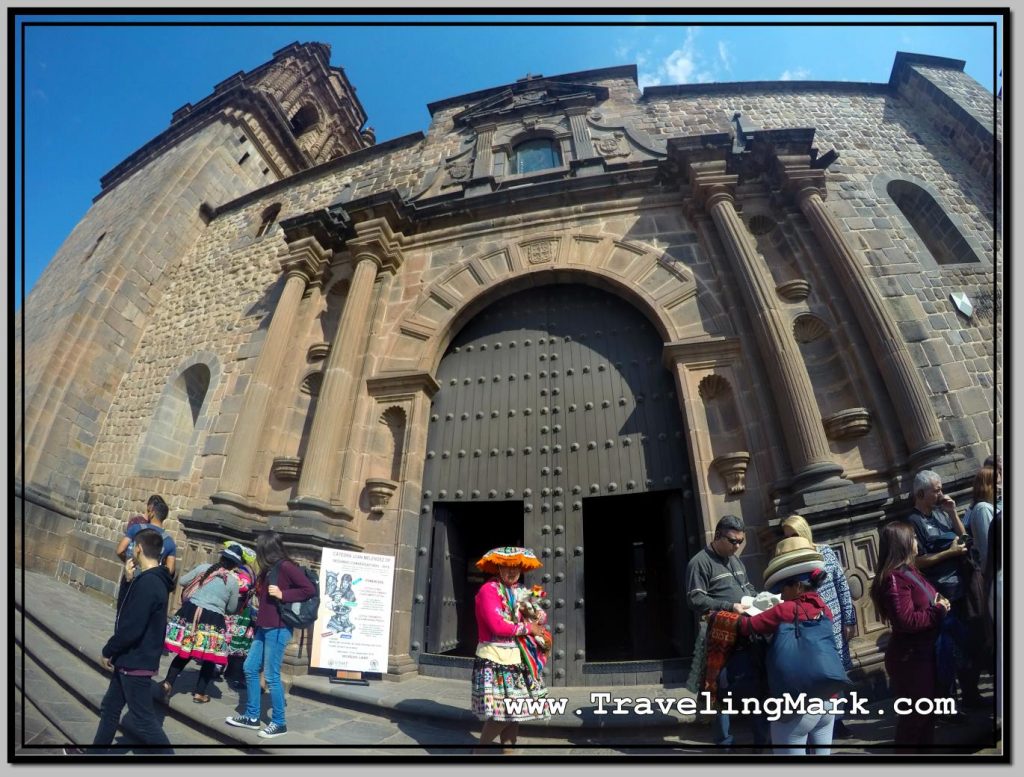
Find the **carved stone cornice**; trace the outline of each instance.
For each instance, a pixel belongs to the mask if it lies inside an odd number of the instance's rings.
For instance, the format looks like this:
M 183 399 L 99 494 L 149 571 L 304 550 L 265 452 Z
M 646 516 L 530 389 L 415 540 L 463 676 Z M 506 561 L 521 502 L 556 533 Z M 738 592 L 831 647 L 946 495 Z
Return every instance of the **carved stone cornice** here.
M 403 236 L 401 232 L 394 231 L 386 218 L 379 217 L 356 224 L 354 237 L 348 241 L 347 248 L 351 255 L 353 264 L 365 259 L 373 260 L 379 270 L 384 270 L 395 274 L 405 261 L 402 246 Z
M 710 210 L 714 204 L 724 199 L 735 200 L 735 189 L 739 180 L 738 175 L 727 172 L 727 162 L 723 160 L 692 162 L 687 166 L 687 176 L 689 180 L 694 198 L 706 210 Z
M 341 249 L 350 230 L 351 219 L 341 205 L 336 204 L 325 208 L 282 220 L 280 224 L 287 242 L 291 243 L 304 238 L 313 237 L 324 247 L 333 251 Z
M 396 395 L 410 395 L 421 392 L 428 397 L 433 397 L 441 386 L 429 372 L 408 372 L 388 375 L 379 375 L 367 380 L 367 390 L 370 395 L 378 398 Z
M 817 193 L 822 199 L 826 199 L 827 191 L 825 181 L 825 170 L 811 167 L 812 161 L 809 155 L 776 155 L 773 173 L 782 191 L 791 198 L 798 206 L 808 196 L 812 193 Z
M 308 236 L 289 242 L 280 261 L 281 268 L 287 277 L 297 276 L 307 285 L 315 281 L 319 281 L 333 253 L 330 249 L 325 249 L 320 243 L 316 237 Z
M 715 337 L 690 340 L 676 341 L 668 343 L 663 347 L 663 362 L 668 369 L 677 364 L 687 364 L 692 366 L 698 364 L 713 363 L 719 360 L 736 358 L 741 352 L 741 345 L 739 339 L 734 337 Z

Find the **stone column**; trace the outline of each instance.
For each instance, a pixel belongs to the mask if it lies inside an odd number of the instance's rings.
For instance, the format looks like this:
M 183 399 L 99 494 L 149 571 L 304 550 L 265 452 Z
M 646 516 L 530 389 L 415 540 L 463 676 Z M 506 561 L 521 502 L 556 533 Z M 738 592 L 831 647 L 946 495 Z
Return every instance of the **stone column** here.
M 870 279 L 857 254 L 845 238 L 837 220 L 825 205 L 823 195 L 825 191 L 824 171 L 810 169 L 806 158 L 781 157 L 777 160 L 783 182 L 792 194 L 829 258 L 836 274 L 848 292 L 848 298 L 864 334 L 897 411 L 912 466 L 916 468 L 939 459 L 951 448 L 944 440 L 924 386 L 911 358 L 901 334 L 872 285 Z
M 342 470 L 341 452 L 343 435 L 351 430 L 352 416 L 361 364 L 358 357 L 365 345 L 371 326 L 369 315 L 377 273 L 381 268 L 395 272 L 402 262 L 397 238 L 382 218 L 356 225 L 357 237 L 348 241 L 354 269 L 343 312 L 339 320 L 324 370 L 324 377 L 304 459 L 296 497 L 288 503 L 293 511 L 303 512 L 310 511 L 329 516 L 341 515 L 351 519 L 353 511 L 345 506 L 332 504 L 332 498 Z
M 585 160 L 594 157 L 595 153 L 590 133 L 586 123 L 586 116 L 590 109 L 588 106 L 574 109 L 569 109 L 568 113 L 573 136 L 577 160 Z
M 307 286 L 320 276 L 331 255 L 331 251 L 323 248 L 313 236 L 291 242 L 281 262 L 285 275 L 285 285 L 276 307 L 251 379 L 245 393 L 243 405 L 235 424 L 226 453 L 225 465 L 220 479 L 218 492 L 211 497 L 214 501 L 232 503 L 245 508 L 251 491 L 254 464 L 271 394 L 275 389 L 285 353 L 291 342 L 291 336 L 300 301 Z
M 487 125 L 476 128 L 477 134 L 475 153 L 475 158 L 472 176 L 474 179 L 492 176 L 493 157 L 492 146 L 495 125 Z
M 738 176 L 725 173 L 725 162 L 705 162 L 690 164 L 690 179 L 694 192 L 712 218 L 730 261 L 749 313 L 779 411 L 787 449 L 794 474 L 793 489 L 798 493 L 849 484 L 841 478 L 842 467 L 833 462 L 811 383 L 790 327 L 778 307 L 770 274 L 736 211 L 733 190 Z

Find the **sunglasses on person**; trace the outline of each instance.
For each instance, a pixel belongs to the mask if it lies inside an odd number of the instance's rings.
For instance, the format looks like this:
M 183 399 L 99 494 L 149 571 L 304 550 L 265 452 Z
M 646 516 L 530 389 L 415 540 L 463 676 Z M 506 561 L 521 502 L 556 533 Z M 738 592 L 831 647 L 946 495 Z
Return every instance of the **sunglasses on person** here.
M 738 539 L 727 537 L 723 537 L 731 544 L 737 547 L 741 545 L 745 542 L 745 538 Z

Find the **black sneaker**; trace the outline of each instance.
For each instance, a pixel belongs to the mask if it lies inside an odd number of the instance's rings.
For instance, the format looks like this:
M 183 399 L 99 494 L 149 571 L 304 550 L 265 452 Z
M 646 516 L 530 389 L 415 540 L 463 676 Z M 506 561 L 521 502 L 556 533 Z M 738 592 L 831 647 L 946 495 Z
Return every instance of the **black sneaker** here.
M 260 729 L 260 722 L 258 718 L 251 718 L 241 715 L 236 715 L 225 719 L 226 723 L 233 726 L 255 730 Z
M 259 732 L 258 736 L 262 738 L 274 738 L 287 733 L 287 725 L 279 725 L 273 722 L 272 722 Z

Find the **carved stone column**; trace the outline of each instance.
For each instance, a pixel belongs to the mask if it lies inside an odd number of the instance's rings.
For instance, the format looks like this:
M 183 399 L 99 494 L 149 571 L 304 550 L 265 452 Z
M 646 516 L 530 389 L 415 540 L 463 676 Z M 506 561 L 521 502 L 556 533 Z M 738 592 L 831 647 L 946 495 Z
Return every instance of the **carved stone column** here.
M 935 461 L 948 452 L 951 446 L 944 440 L 924 386 L 898 329 L 872 285 L 869 277 L 856 253 L 847 241 L 837 220 L 825 205 L 823 198 L 825 193 L 824 170 L 810 169 L 807 157 L 791 157 L 779 156 L 777 160 L 780 177 L 794 198 L 826 252 L 838 277 L 849 292 L 848 298 L 864 334 L 897 411 L 912 467 L 916 468 Z
M 494 125 L 476 127 L 477 135 L 475 154 L 475 158 L 472 176 L 474 179 L 492 176 L 493 158 L 492 146 L 494 130 Z
M 211 497 L 213 501 L 231 503 L 246 508 L 254 474 L 252 470 L 257 453 L 260 435 L 264 426 L 269 399 L 277 384 L 278 374 L 291 340 L 291 335 L 299 305 L 307 285 L 318 279 L 332 254 L 330 250 L 324 249 L 315 237 L 306 237 L 291 242 L 281 263 L 286 278 L 284 288 L 276 307 L 251 379 L 245 393 L 245 398 L 226 451 L 226 460 L 219 484 L 219 491 Z
M 570 109 L 568 113 L 573 136 L 576 155 L 576 159 L 581 160 L 589 159 L 595 156 L 593 144 L 586 122 L 586 116 L 590 109 L 588 105 L 581 108 Z
M 749 313 L 780 414 L 793 473 L 793 490 L 799 493 L 849 484 L 841 478 L 842 467 L 833 462 L 810 381 L 791 330 L 776 304 L 772 278 L 736 211 L 733 190 L 738 176 L 725 173 L 725 161 L 690 164 L 690 180 L 694 192 L 712 218 L 731 263 Z
M 354 513 L 350 508 L 332 503 L 332 498 L 342 470 L 341 452 L 343 435 L 351 429 L 353 409 L 361 367 L 358 357 L 365 346 L 370 327 L 369 313 L 373 297 L 374 282 L 380 269 L 396 272 L 401 263 L 399 239 L 383 219 L 376 219 L 356 225 L 357 236 L 346 243 L 355 266 L 344 308 L 338 324 L 324 370 L 324 376 L 303 464 L 296 498 L 288 503 L 293 513 L 313 512 L 331 517 L 339 515 L 350 519 Z

